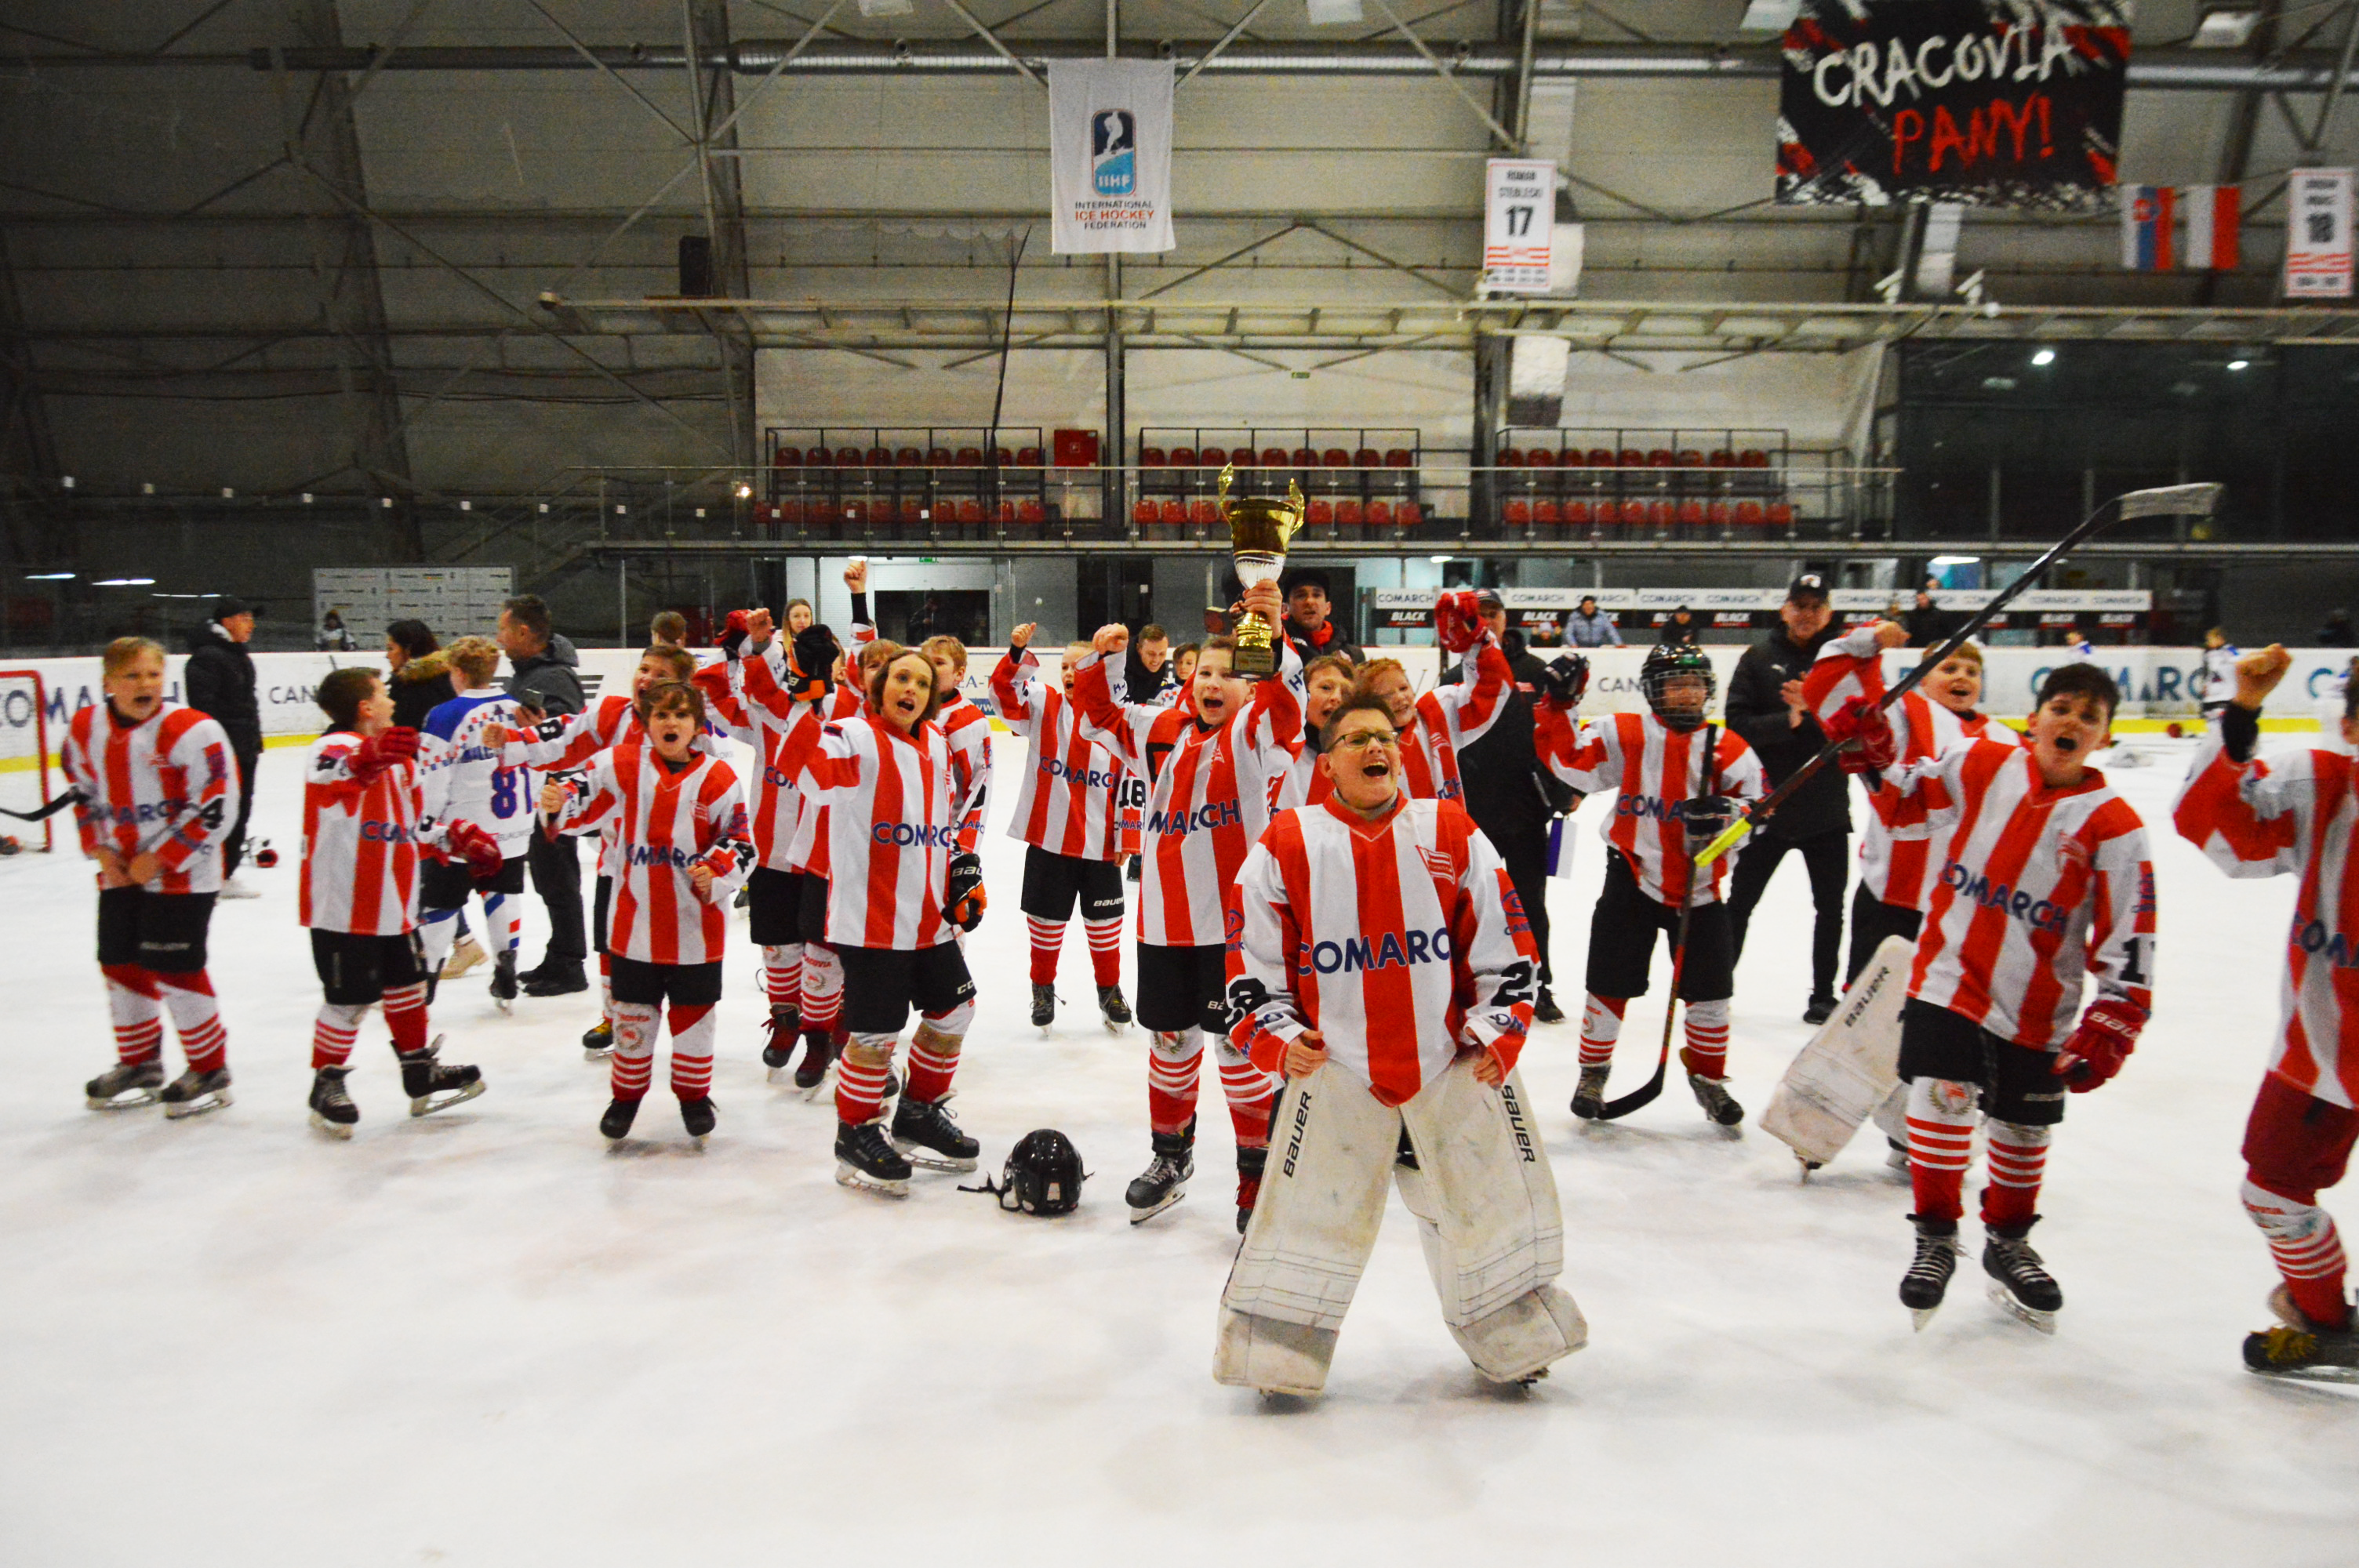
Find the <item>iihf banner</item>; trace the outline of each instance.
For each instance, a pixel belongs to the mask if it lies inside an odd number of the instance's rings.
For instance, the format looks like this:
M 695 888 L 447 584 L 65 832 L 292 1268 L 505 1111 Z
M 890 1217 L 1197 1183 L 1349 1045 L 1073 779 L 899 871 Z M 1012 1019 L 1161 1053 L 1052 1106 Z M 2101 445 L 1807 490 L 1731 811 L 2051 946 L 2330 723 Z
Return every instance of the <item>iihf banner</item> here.
M 1048 62 L 1054 253 L 1166 252 L 1174 248 L 1169 200 L 1174 72 L 1170 60 L 1057 59 Z
M 2124 6 L 2110 0 L 1809 0 L 1784 38 L 1777 200 L 1783 204 L 1935 201 L 1983 206 L 2085 210 L 2107 205 L 2116 178 L 2129 38 Z

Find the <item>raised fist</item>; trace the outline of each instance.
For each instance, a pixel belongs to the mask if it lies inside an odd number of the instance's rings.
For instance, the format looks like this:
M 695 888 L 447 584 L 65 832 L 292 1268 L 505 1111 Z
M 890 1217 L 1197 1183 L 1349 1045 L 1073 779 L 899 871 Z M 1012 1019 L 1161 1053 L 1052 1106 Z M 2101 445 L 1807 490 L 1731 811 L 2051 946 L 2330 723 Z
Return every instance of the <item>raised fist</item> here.
M 1886 770 L 1897 760 L 1897 740 L 1881 706 L 1865 697 L 1854 697 L 1822 722 L 1822 730 L 1830 741 L 1843 744 L 1835 761 L 1844 772 L 1856 774 Z
M 1025 650 L 1037 631 L 1037 623 L 1026 622 L 1016 626 L 1010 635 L 1010 646 L 1012 650 L 1020 651 Z
M 2242 655 L 2235 662 L 2237 690 L 2234 701 L 2239 706 L 2256 711 L 2262 707 L 2267 697 L 2282 679 L 2293 662 L 2292 655 L 2280 644 L 2273 643 L 2263 649 Z
M 1538 683 L 1542 702 L 1560 711 L 1570 712 L 1577 707 L 1585 691 L 1590 676 L 1590 666 L 1586 656 L 1575 654 L 1560 656 L 1543 667 Z
M 1127 647 L 1129 635 L 1125 626 L 1116 623 L 1102 626 L 1093 636 L 1092 645 L 1094 652 L 1103 654 L 1112 654 L 1124 652 Z
M 1462 656 L 1473 648 L 1480 640 L 1484 628 L 1476 598 L 1472 592 L 1462 590 L 1440 595 L 1437 600 L 1433 613 L 1440 643 L 1450 654 Z

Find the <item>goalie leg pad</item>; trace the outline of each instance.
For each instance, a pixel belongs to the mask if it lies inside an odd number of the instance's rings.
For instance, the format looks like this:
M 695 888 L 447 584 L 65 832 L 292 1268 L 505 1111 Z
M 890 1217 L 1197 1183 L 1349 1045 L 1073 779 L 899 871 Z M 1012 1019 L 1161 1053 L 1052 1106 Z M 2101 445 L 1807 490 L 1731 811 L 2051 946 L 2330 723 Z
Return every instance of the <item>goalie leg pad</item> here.
M 1474 1077 L 1473 1057 L 1461 1057 L 1400 1108 L 1418 1167 L 1397 1166 L 1393 1174 L 1416 1217 L 1445 1321 L 1455 1330 L 1478 1323 L 1512 1302 L 1552 1282 L 1563 1270 L 1562 1219 L 1558 1192 L 1516 1074 L 1495 1090 Z
M 1451 1334 L 1480 1374 L 1495 1382 L 1516 1383 L 1536 1377 L 1549 1365 L 1586 1346 L 1587 1323 L 1571 1296 L 1554 1284 L 1545 1284 L 1516 1298 L 1467 1326 L 1451 1325 Z
M 1400 1113 L 1377 1102 L 1364 1086 L 1331 1065 L 1288 1084 L 1279 1102 L 1266 1172 L 1252 1217 L 1223 1295 L 1223 1311 L 1335 1332 L 1340 1327 L 1377 1236 L 1400 1135 Z
M 1792 1062 L 1759 1123 L 1763 1129 L 1789 1145 L 1803 1161 L 1820 1165 L 1834 1159 L 1864 1122 L 1891 1098 L 1899 1083 L 1897 1065 L 1901 1016 L 1914 950 L 1913 943 L 1896 935 L 1886 939 L 1846 990 L 1834 1013 Z M 1905 1097 L 1899 1124 L 1905 1130 Z
M 1223 1307 L 1215 1352 L 1214 1379 L 1225 1386 L 1250 1388 L 1266 1393 L 1312 1396 L 1322 1392 L 1337 1337 L 1337 1331 L 1237 1312 Z

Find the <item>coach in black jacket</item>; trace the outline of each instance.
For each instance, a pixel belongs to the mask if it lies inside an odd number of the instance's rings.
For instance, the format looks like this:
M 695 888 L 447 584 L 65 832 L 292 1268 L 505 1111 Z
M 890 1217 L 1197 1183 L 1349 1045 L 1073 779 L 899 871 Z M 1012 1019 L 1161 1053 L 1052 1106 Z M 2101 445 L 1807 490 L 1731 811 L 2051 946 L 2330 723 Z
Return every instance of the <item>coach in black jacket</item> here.
M 186 704 L 219 722 L 229 740 L 239 774 L 240 796 L 235 821 L 224 843 L 223 897 L 233 898 L 257 896 L 234 878 L 244 856 L 256 769 L 263 748 L 255 670 L 247 644 L 255 621 L 250 605 L 226 595 L 211 603 L 208 623 L 188 634 L 190 655 L 183 676 Z
M 1832 1011 L 1848 871 L 1849 800 L 1845 774 L 1829 766 L 1802 786 L 1756 832 L 1738 858 L 1731 881 L 1729 906 L 1736 953 L 1742 955 L 1749 918 L 1773 872 L 1789 849 L 1800 852 L 1809 875 L 1815 909 L 1811 989 L 1805 1022 L 1821 1023 Z M 1801 683 L 1821 647 L 1836 634 L 1826 586 L 1816 573 L 1796 578 L 1780 611 L 1782 629 L 1744 654 L 1731 680 L 1725 709 L 1725 724 L 1759 753 L 1772 790 L 1799 771 L 1825 743 L 1825 736 L 1803 705 Z

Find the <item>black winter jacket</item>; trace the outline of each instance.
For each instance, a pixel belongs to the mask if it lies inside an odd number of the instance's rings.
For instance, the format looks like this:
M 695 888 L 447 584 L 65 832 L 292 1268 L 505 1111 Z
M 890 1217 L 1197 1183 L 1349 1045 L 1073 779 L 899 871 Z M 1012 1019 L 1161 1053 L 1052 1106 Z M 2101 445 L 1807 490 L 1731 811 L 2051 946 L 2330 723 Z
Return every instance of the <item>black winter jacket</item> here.
M 1544 832 L 1566 792 L 1537 760 L 1532 691 L 1545 664 L 1529 651 L 1518 650 L 1509 659 L 1516 681 L 1490 730 L 1458 753 L 1465 811 L 1495 846 Z M 1462 678 L 1462 665 L 1456 665 L 1441 676 L 1441 685 L 1452 685 Z
M 1365 662 L 1365 654 L 1360 647 L 1350 642 L 1340 624 L 1332 618 L 1320 629 L 1325 633 L 1325 641 L 1319 641 L 1307 630 L 1289 620 L 1281 621 L 1278 630 L 1306 664 L 1326 654 L 1341 654 L 1356 665 Z
M 1825 744 L 1825 737 L 1815 720 L 1806 716 L 1799 726 L 1791 725 L 1780 688 L 1786 681 L 1804 678 L 1822 646 L 1842 633 L 1833 622 L 1818 635 L 1799 647 L 1783 628 L 1744 654 L 1731 679 L 1725 708 L 1726 727 L 1745 740 L 1759 753 L 1772 790 L 1790 776 Z M 1780 807 L 1761 830 L 1792 841 L 1850 829 L 1851 823 L 1846 776 L 1836 767 L 1824 768 Z
M 213 718 L 224 730 L 234 752 L 249 756 L 260 753 L 263 746 L 255 667 L 247 646 L 232 641 L 217 623 L 210 622 L 188 634 L 190 655 L 183 676 L 187 705 Z
M 398 727 L 423 730 L 428 716 L 438 707 L 457 695 L 449 679 L 451 667 L 443 652 L 439 650 L 411 659 L 391 676 L 388 687 L 394 702 L 393 724 Z
M 504 687 L 509 695 L 553 718 L 581 712 L 587 701 L 577 674 L 579 658 L 569 640 L 554 635 L 542 652 L 513 665 L 513 672 Z

